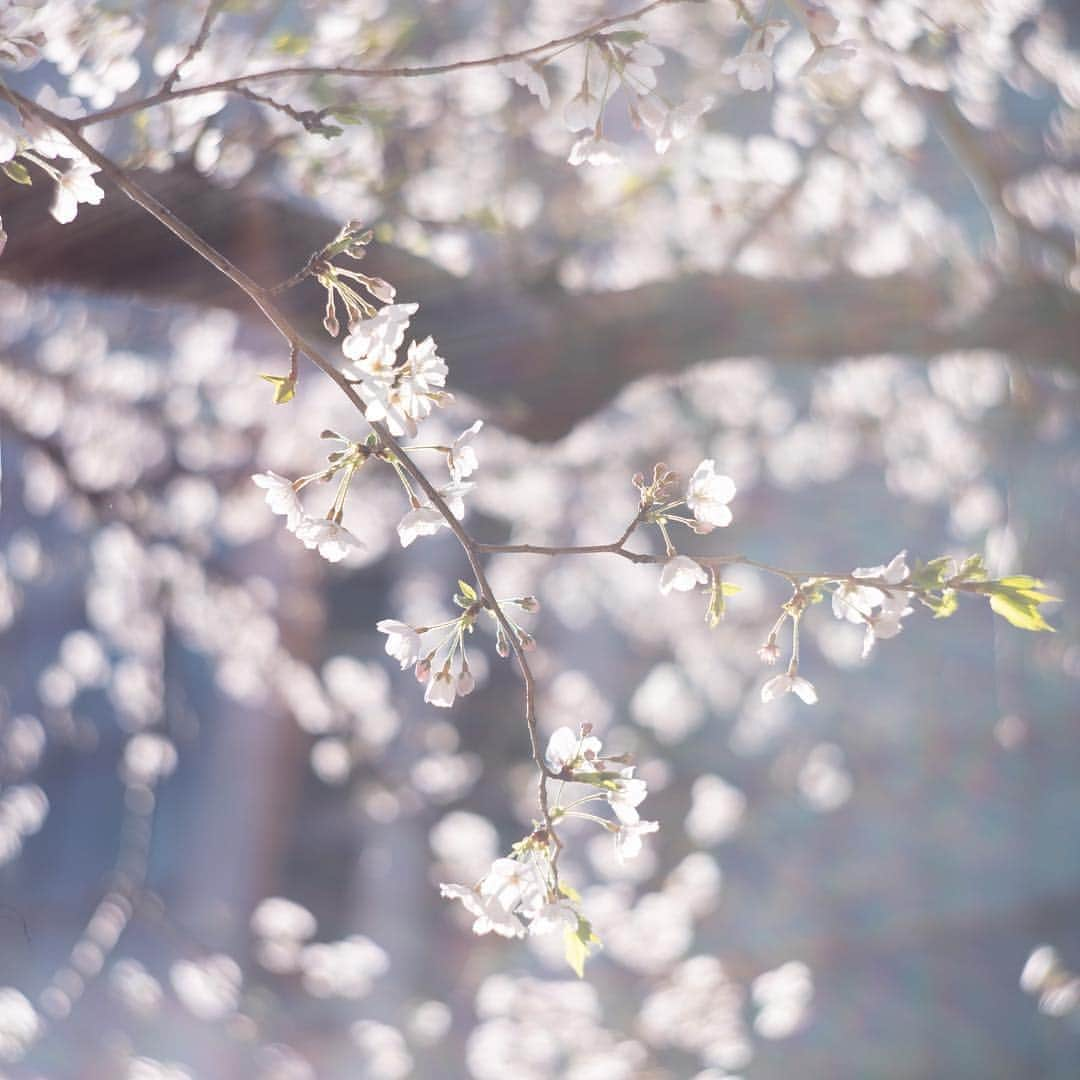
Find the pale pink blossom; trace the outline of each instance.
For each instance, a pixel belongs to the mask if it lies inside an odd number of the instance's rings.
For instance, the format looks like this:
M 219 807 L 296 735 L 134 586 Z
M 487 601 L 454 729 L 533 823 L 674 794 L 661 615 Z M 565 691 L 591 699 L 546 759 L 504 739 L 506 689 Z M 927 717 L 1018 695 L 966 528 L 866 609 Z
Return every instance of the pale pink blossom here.
M 362 374 L 373 374 L 383 369 L 392 367 L 398 350 L 402 343 L 411 318 L 420 307 L 416 303 L 388 305 L 370 319 L 363 320 L 356 324 L 341 344 L 345 356 L 356 363 Z
M 627 860 L 636 857 L 642 850 L 642 836 L 659 831 L 659 825 L 658 821 L 650 821 L 638 820 L 637 822 L 619 825 L 614 833 L 616 858 L 619 863 L 623 863 Z
M 334 563 L 341 561 L 353 550 L 364 550 L 365 545 L 360 541 L 341 524 L 326 518 L 305 518 L 300 522 L 295 531 L 296 536 L 310 549 L 317 549 L 319 554 L 328 561 Z
M 659 586 L 662 595 L 668 595 L 672 590 L 679 591 L 691 591 L 699 584 L 705 584 L 708 580 L 708 575 L 702 566 L 690 557 L 679 555 L 671 558 L 663 565 Z
M 686 504 L 698 521 L 709 526 L 722 527 L 729 525 L 732 520 L 732 514 L 728 504 L 736 493 L 736 486 L 729 476 L 715 473 L 715 462 L 711 459 L 706 459 L 699 464 L 690 479 L 686 496 Z
M 576 141 L 573 145 L 567 160 L 572 165 L 589 164 L 595 166 L 604 166 L 616 164 L 621 160 L 618 148 L 608 140 L 593 133 Z
M 787 673 L 774 676 L 763 685 L 761 692 L 761 699 L 764 703 L 789 693 L 793 693 L 807 704 L 815 704 L 818 700 L 816 690 L 811 682 L 797 675 Z
M 421 648 L 421 636 L 409 625 L 396 620 L 388 619 L 377 622 L 376 629 L 380 632 L 388 635 L 385 648 L 387 654 L 399 661 L 402 671 L 411 666 L 419 659 Z
M 498 65 L 498 71 L 526 89 L 537 98 L 544 109 L 550 108 L 550 96 L 548 87 L 540 66 L 526 59 Z
M 295 532 L 304 516 L 298 495 L 291 481 L 271 471 L 253 475 L 251 479 L 258 486 L 264 489 L 266 502 L 274 514 L 286 517 L 286 527 L 291 532 Z
M 100 204 L 104 197 L 104 192 L 92 177 L 100 170 L 87 160 L 81 159 L 72 164 L 64 173 L 59 176 L 50 213 L 60 224 L 67 224 L 74 220 L 77 214 L 78 205 L 82 203 L 93 205 Z

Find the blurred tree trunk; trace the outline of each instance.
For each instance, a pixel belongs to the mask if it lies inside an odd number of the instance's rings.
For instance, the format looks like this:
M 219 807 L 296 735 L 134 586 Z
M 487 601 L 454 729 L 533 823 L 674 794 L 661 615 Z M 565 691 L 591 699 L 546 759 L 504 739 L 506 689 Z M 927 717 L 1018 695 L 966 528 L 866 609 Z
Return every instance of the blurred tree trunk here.
M 733 273 L 699 274 L 624 291 L 572 295 L 551 282 L 529 283 L 456 276 L 399 249 L 375 244 L 364 267 L 396 284 L 400 299 L 422 304 L 413 328 L 418 336 L 433 334 L 451 365 L 453 386 L 487 402 L 500 425 L 537 440 L 558 438 L 613 397 L 620 387 L 648 373 L 676 372 L 708 359 L 754 355 L 803 364 L 893 351 L 926 356 L 955 348 L 996 348 L 1028 362 L 1080 366 L 1080 303 L 1074 293 L 1034 276 L 1003 282 L 989 304 L 959 325 L 949 318 L 952 304 L 949 275 L 865 278 L 840 273 L 816 281 L 764 280 Z M 245 296 L 126 198 L 114 192 L 101 207 L 83 207 L 74 223 L 61 227 L 48 215 L 49 185 L 0 187 L 0 215 L 11 238 L 0 262 L 0 275 L 25 286 L 56 284 L 228 308 L 260 318 Z M 237 188 L 221 189 L 182 164 L 167 174 L 140 173 L 137 180 L 258 281 L 269 286 L 288 278 L 341 225 L 302 207 Z M 327 340 L 320 324 L 324 293 L 309 280 L 281 297 L 281 305 L 314 340 Z

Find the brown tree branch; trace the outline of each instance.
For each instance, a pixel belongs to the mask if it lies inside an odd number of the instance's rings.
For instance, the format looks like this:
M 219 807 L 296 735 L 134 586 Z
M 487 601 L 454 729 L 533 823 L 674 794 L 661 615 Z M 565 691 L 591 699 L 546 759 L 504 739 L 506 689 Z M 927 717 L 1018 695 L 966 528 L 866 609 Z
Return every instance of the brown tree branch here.
M 555 439 L 610 400 L 621 386 L 650 373 L 677 373 L 696 363 L 725 357 L 762 356 L 781 362 L 814 363 L 887 352 L 929 357 L 952 349 L 989 347 L 1031 363 L 1080 367 L 1080 301 L 1074 293 L 1045 280 L 1028 277 L 1002 281 L 993 302 L 958 326 L 951 323 L 949 277 L 906 274 L 871 279 L 836 273 L 815 281 L 752 278 L 738 273 L 695 274 L 626 291 L 572 295 L 551 284 L 456 277 L 402 250 L 376 245 L 363 268 L 397 284 L 400 298 L 421 303 L 414 326 L 419 336 L 434 333 L 452 362 L 455 385 L 486 402 L 500 425 L 536 439 Z M 10 239 L 0 263 L 0 276 L 28 286 L 53 283 L 113 293 L 142 295 L 251 313 L 245 296 L 221 290 L 218 277 L 192 249 L 162 233 L 137 206 L 121 198 L 81 209 L 76 221 L 61 227 L 47 215 L 52 186 L 45 181 L 30 188 L 0 185 L 0 212 Z M 307 209 L 260 195 L 243 185 L 231 191 L 215 187 L 187 164 L 166 174 L 134 173 L 139 185 L 195 228 L 212 247 L 262 281 L 279 282 L 292 276 L 341 225 Z M 319 287 L 308 281 L 275 300 L 280 311 L 309 337 L 321 335 Z

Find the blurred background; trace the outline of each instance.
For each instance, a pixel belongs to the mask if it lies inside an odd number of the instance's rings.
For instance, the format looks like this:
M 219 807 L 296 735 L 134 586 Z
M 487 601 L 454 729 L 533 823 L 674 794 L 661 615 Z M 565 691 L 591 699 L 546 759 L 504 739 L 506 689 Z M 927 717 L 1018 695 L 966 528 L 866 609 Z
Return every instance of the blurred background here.
M 544 66 L 551 108 L 494 66 L 417 80 L 280 79 L 259 90 L 298 109 L 328 109 L 344 133 L 326 140 L 278 109 L 241 97 L 198 96 L 89 127 L 97 144 L 265 285 L 284 279 L 349 218 L 377 228 L 367 268 L 422 305 L 413 329 L 436 337 L 458 401 L 424 425 L 422 442 L 443 443 L 484 417 L 466 527 L 486 542 L 601 543 L 617 538 L 638 507 L 630 476 L 662 460 L 685 475 L 709 456 L 738 484 L 732 527 L 684 542 L 690 552 L 743 554 L 791 569 L 823 571 L 982 552 L 992 573 L 1033 572 L 1066 602 L 1047 610 L 1056 634 L 1023 634 L 971 599 L 946 621 L 920 610 L 864 661 L 861 631 L 818 606 L 806 617 L 801 667 L 821 701 L 761 704 L 758 648 L 787 596 L 779 582 L 736 567 L 725 622 L 709 631 L 698 596 L 658 593 L 658 570 L 606 557 L 493 556 L 487 565 L 498 596 L 536 593 L 538 712 L 544 733 L 589 721 L 611 751 L 632 751 L 650 787 L 643 815 L 662 824 L 638 859 L 620 866 L 605 833 L 569 827 L 564 869 L 605 945 L 580 982 L 566 969 L 559 941 L 477 938 L 437 883 L 473 881 L 526 830 L 536 811 L 518 678 L 482 630 L 470 652 L 479 688 L 448 712 L 425 705 L 417 682 L 385 655 L 376 621 L 445 619 L 466 561 L 448 533 L 400 549 L 394 525 L 408 507 L 393 477 L 367 467 L 353 486 L 344 520 L 367 549 L 332 567 L 285 533 L 248 477 L 269 468 L 293 478 L 321 467 L 326 427 L 361 439 L 365 427 L 327 378 L 303 368 L 296 400 L 279 408 L 258 373 L 288 369 L 280 339 L 213 275 L 113 189 L 64 227 L 49 218 L 50 179 L 0 188 L 0 462 L 0 1076 L 16 1078 L 473 1078 L 1074 1077 L 1080 1069 L 1080 743 L 1077 539 L 1080 532 L 1076 230 L 1079 219 L 1076 18 L 1067 3 L 829 4 L 857 55 L 834 74 L 798 75 L 813 46 L 798 21 L 774 54 L 775 89 L 749 94 L 722 65 L 748 38 L 732 4 L 666 4 L 636 23 L 665 54 L 659 77 L 667 101 L 715 100 L 693 131 L 661 155 L 631 120 L 625 87 L 609 104 L 603 128 L 622 158 L 608 167 L 571 166 L 563 106 L 581 84 L 584 45 Z M 225 4 L 179 86 L 285 63 L 441 63 L 552 40 L 626 8 L 596 3 L 366 3 Z M 199 33 L 203 7 L 63 2 L 11 11 L 44 37 L 41 62 L 3 77 L 20 92 L 74 116 L 151 94 Z M 319 288 L 307 281 L 282 301 L 330 354 Z M 333 496 L 313 484 L 304 505 L 321 515 Z

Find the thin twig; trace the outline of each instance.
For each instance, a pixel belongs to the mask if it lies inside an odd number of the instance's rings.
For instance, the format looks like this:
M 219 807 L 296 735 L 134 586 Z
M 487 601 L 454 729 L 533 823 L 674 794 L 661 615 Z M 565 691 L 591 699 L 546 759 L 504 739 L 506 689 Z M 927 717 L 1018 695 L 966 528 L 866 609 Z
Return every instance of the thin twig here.
M 187 88 L 163 90 L 143 98 L 122 104 L 70 121 L 71 126 L 81 128 L 186 97 L 216 92 L 234 91 L 244 84 L 294 76 L 334 76 L 350 78 L 416 78 L 511 62 L 582 42 L 609 27 L 625 22 L 637 20 L 656 8 L 686 0 L 653 0 L 631 12 L 604 18 L 575 33 L 523 49 L 481 58 L 431 65 L 369 67 L 299 65 L 262 71 Z
M 196 36 L 182 58 L 176 64 L 163 83 L 159 93 L 167 94 L 171 93 L 175 84 L 179 79 L 182 68 L 199 53 L 207 41 L 214 21 L 224 5 L 224 0 L 210 0 Z

